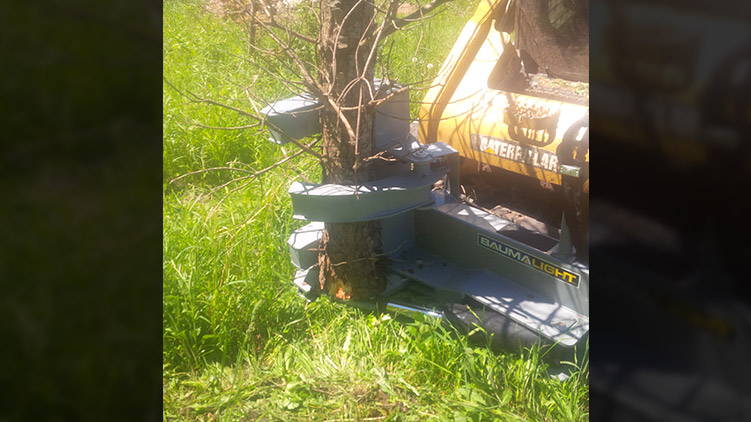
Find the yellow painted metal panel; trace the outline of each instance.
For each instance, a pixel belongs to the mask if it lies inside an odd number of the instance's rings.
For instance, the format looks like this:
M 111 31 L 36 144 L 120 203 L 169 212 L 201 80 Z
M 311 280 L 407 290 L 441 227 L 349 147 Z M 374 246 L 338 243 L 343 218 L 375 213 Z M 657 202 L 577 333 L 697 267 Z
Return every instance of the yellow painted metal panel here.
M 569 127 L 588 113 L 588 106 L 535 97 L 488 88 L 488 78 L 503 51 L 503 38 L 510 35 L 495 30 L 494 19 L 501 19 L 506 3 L 500 0 L 493 3 L 483 0 L 472 18 L 466 25 L 425 98 L 420 113 L 420 139 L 424 142 L 446 142 L 459 151 L 462 156 L 554 184 L 561 184 L 556 152 L 564 134 Z M 524 115 L 525 110 L 543 110 L 544 116 L 535 120 Z

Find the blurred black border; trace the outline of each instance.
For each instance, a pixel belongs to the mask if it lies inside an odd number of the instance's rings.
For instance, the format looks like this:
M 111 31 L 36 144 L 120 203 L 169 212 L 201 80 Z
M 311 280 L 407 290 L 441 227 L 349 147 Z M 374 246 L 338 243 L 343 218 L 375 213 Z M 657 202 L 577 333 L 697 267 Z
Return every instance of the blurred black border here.
M 158 420 L 162 418 L 161 367 L 162 310 L 161 289 L 161 205 L 162 153 L 161 143 L 162 3 L 157 1 L 111 2 L 68 0 L 44 2 L 4 2 L 0 7 L 0 26 L 3 70 L 0 79 L 3 154 L 0 163 L 0 190 L 3 194 L 0 223 L 3 250 L 0 254 L 0 322 L 3 334 L 0 362 L 1 420 L 92 420 Z
M 712 2 L 669 0 L 595 0 L 590 3 L 590 143 L 593 154 L 590 220 L 591 303 L 590 360 L 590 420 L 647 421 L 751 421 L 751 298 L 749 286 L 749 182 L 751 178 L 751 33 L 749 29 L 751 3 L 743 1 Z

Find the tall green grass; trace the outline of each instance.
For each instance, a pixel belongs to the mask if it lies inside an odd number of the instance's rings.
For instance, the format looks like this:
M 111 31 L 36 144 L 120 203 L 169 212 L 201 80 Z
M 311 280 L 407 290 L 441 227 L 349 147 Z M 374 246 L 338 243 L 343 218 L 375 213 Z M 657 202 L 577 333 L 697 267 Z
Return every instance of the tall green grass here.
M 287 189 L 297 172 L 282 166 L 223 199 L 235 183 L 206 198 L 205 193 L 234 176 L 227 171 L 193 175 L 172 184 L 168 181 L 184 173 L 237 161 L 260 170 L 284 156 L 279 147 L 267 141 L 267 133 L 255 129 L 233 131 L 199 128 L 192 123 L 214 126 L 240 126 L 252 123 L 233 112 L 205 104 L 193 104 L 164 83 L 164 178 L 163 341 L 164 416 L 165 420 L 299 420 L 486 421 L 495 420 L 580 421 L 588 419 L 587 362 L 571 362 L 572 376 L 563 382 L 551 379 L 548 365 L 539 358 L 546 350 L 528 350 L 521 354 L 497 354 L 436 321 L 403 322 L 384 315 L 371 314 L 322 298 L 309 304 L 299 297 L 291 281 L 294 272 L 285 242 L 290 233 L 305 222 L 294 220 Z M 284 89 L 242 57 L 248 53 L 242 26 L 202 11 L 201 2 L 169 0 L 164 3 L 164 72 L 166 80 L 182 90 L 249 110 L 253 108 L 243 90 L 252 80 L 261 95 L 277 95 Z M 448 6 L 454 8 L 427 25 L 416 56 L 418 34 L 395 34 L 391 60 L 392 70 L 400 82 L 432 77 L 474 7 L 470 1 L 460 0 Z M 315 160 L 301 155 L 291 163 L 311 180 L 321 177 Z

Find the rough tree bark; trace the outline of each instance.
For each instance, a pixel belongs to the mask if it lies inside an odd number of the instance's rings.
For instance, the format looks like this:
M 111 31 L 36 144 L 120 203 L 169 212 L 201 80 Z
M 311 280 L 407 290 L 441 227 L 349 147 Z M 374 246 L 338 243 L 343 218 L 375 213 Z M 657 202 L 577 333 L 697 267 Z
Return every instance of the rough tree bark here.
M 375 112 L 373 107 L 365 106 L 372 97 L 374 60 L 368 58 L 373 46 L 374 8 L 372 2 L 361 0 L 321 0 L 321 27 L 319 43 L 319 81 L 328 95 L 323 102 L 325 107 L 321 115 L 323 143 L 323 182 L 354 185 L 372 180 L 372 171 L 369 165 L 362 165 L 362 159 L 373 154 L 373 130 Z M 326 223 L 319 254 L 319 281 L 322 289 L 331 295 L 341 299 L 366 299 L 381 292 L 385 284 L 384 278 L 377 269 L 381 242 L 379 227 L 376 222 L 358 222 L 354 223 Z

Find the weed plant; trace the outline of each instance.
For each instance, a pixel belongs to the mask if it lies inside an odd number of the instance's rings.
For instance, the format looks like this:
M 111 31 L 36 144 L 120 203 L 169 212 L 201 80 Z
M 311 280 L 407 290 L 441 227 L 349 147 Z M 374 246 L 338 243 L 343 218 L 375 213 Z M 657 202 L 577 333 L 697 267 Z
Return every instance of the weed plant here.
M 163 309 L 163 395 L 165 420 L 392 421 L 489 421 L 493 420 L 582 421 L 588 418 L 588 368 L 585 360 L 567 363 L 572 375 L 564 381 L 552 379 L 548 366 L 540 357 L 547 351 L 534 348 L 518 353 L 493 353 L 488 346 L 470 344 L 467 337 L 436 321 L 397 321 L 390 316 L 364 312 L 324 298 L 308 303 L 300 297 L 291 281 L 294 271 L 285 242 L 290 233 L 305 222 L 293 219 L 287 188 L 298 173 L 282 166 L 223 199 L 235 183 L 208 197 L 204 194 L 236 175 L 219 171 L 190 176 L 170 185 L 169 181 L 184 173 L 236 161 L 260 170 L 283 157 L 280 147 L 269 142 L 262 130 L 219 130 L 196 126 L 242 126 L 254 123 L 234 112 L 210 105 L 191 103 L 164 82 Z M 198 0 L 167 0 L 164 4 L 164 76 L 175 87 L 243 109 L 254 109 L 243 90 L 251 83 L 259 95 L 284 95 L 282 87 L 247 60 L 247 36 L 241 24 L 209 13 Z M 419 29 L 395 34 L 389 60 L 391 76 L 403 82 L 432 78 L 476 4 L 467 0 L 457 0 L 440 16 L 424 24 L 421 43 Z M 315 160 L 301 155 L 291 163 L 309 179 L 321 179 Z

